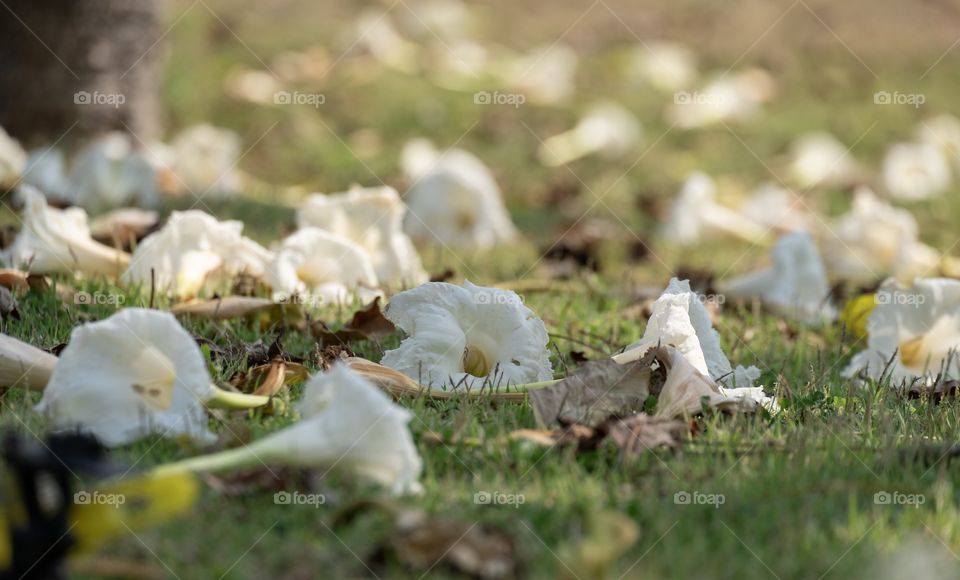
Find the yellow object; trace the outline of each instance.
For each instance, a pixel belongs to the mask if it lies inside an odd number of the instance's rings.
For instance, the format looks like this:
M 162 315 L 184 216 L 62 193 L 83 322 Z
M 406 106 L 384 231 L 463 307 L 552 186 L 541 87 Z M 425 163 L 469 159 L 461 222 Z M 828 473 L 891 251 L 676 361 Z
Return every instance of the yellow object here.
M 875 293 L 867 293 L 852 299 L 846 303 L 840 316 L 840 321 L 846 326 L 856 339 L 860 340 L 867 337 L 867 323 L 870 315 L 875 307 L 877 302 Z

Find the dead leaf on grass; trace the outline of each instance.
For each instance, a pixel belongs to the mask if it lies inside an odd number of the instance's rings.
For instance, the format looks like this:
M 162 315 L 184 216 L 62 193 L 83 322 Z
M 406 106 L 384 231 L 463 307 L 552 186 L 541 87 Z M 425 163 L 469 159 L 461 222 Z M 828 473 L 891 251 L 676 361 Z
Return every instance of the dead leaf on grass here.
M 311 331 L 321 346 L 332 345 L 344 345 L 355 342 L 367 340 L 377 340 L 395 332 L 397 328 L 382 313 L 380 306 L 380 298 L 376 297 L 371 303 L 357 311 L 349 322 L 337 330 L 333 330 L 322 321 L 315 321 L 311 323 Z

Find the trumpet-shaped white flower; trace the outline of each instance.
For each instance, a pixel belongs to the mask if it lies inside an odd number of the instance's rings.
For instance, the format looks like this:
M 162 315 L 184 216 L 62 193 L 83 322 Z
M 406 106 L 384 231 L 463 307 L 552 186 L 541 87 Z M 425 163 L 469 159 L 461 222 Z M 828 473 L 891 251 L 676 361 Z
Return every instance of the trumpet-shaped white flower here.
M 202 402 L 214 394 L 204 359 L 196 343 L 170 313 L 130 307 L 121 311 L 107 319 L 82 325 L 74 329 L 68 344 L 61 354 L 37 410 L 44 413 L 55 428 L 80 428 L 93 434 L 107 446 L 125 445 L 153 433 L 167 437 L 187 436 L 202 442 L 211 442 L 214 438 L 207 428 L 207 420 Z
M 545 139 L 538 152 L 541 162 L 549 166 L 559 166 L 591 154 L 601 154 L 607 157 L 615 157 L 623 155 L 638 145 L 642 135 L 642 129 L 639 122 L 634 115 L 618 104 L 611 102 L 602 102 L 591 107 L 572 130 Z
M 837 277 L 853 280 L 876 279 L 886 274 L 902 278 L 919 275 L 937 268 L 939 261 L 939 255 L 936 250 L 918 241 L 918 225 L 913 216 L 906 210 L 894 207 L 876 197 L 870 189 L 862 186 L 856 190 L 850 212 L 838 218 L 822 239 L 823 255 L 828 271 Z
M 773 266 L 720 283 L 717 290 L 729 298 L 758 298 L 771 308 L 786 315 L 811 323 L 831 320 L 836 316 L 836 312 L 829 300 L 830 288 L 819 253 L 810 235 L 804 232 L 798 232 L 780 237 L 772 251 Z
M 759 69 L 750 69 L 733 75 L 724 75 L 713 80 L 702 89 L 694 92 L 681 91 L 674 95 L 674 101 L 666 111 L 667 120 L 682 128 L 696 128 L 722 122 L 747 120 L 757 115 L 763 103 L 771 99 L 775 90 L 775 83 L 768 73 Z
M 136 150 L 129 136 L 118 131 L 94 139 L 78 154 L 68 175 L 68 185 L 67 198 L 75 204 L 92 211 L 97 211 L 126 205 L 145 206 L 155 206 L 158 200 L 156 188 L 156 171 L 148 156 Z
M 349 302 L 355 294 L 365 302 L 380 293 L 376 290 L 378 281 L 373 264 L 367 252 L 359 245 L 349 239 L 327 231 L 312 227 L 306 227 L 285 238 L 276 248 L 274 257 L 266 269 L 265 280 L 270 285 L 277 300 L 286 300 L 295 295 L 304 300 L 326 303 L 340 303 Z
M 876 294 L 877 305 L 871 313 L 867 323 L 868 347 L 854 356 L 843 374 L 848 377 L 858 376 L 862 373 L 871 378 L 879 380 L 882 376 L 889 377 L 891 388 L 930 386 L 941 372 L 945 378 L 959 379 L 960 375 L 956 353 L 960 346 L 960 282 L 951 279 L 917 278 L 911 288 L 904 288 L 894 280 L 887 281 Z
M 672 205 L 666 221 L 661 230 L 662 236 L 669 241 L 685 245 L 696 243 L 702 239 L 718 235 L 737 237 L 748 241 L 755 242 L 765 237 L 767 232 L 761 225 L 735 211 L 716 202 L 716 188 L 712 179 L 703 173 L 695 172 L 689 176 Z
M 242 273 L 259 276 L 264 274 L 266 264 L 272 259 L 272 254 L 254 241 L 242 236 L 243 223 L 234 220 L 220 222 L 215 217 L 198 210 L 174 212 L 162 228 L 146 237 L 135 249 L 129 268 L 124 274 L 124 281 L 150 287 L 153 271 L 153 282 L 158 290 L 171 292 L 175 296 L 186 297 L 195 295 L 211 277 L 219 275 L 230 277 Z
M 848 148 L 828 132 L 814 132 L 802 136 L 796 140 L 792 146 L 790 172 L 793 179 L 799 187 L 809 188 L 821 185 L 826 186 L 841 186 L 851 183 L 856 177 L 858 167 Z
M 522 95 L 528 102 L 547 105 L 561 103 L 568 100 L 575 92 L 575 76 L 579 59 L 575 50 L 566 44 L 556 43 L 547 46 L 537 47 L 528 53 L 498 64 L 493 70 L 511 90 Z
M 49 206 L 42 194 L 31 187 L 24 185 L 18 191 L 24 205 L 22 216 L 23 225 L 12 246 L 0 254 L 3 260 L 13 267 L 26 268 L 32 273 L 40 274 L 61 273 L 74 273 L 116 275 L 123 271 L 131 259 L 128 254 L 92 240 L 86 212 L 80 208 L 57 209 Z
M 27 164 L 27 154 L 16 140 L 11 137 L 1 126 L 0 128 L 0 191 L 4 191 L 14 186 L 20 178 Z
M 816 224 L 814 215 L 805 209 L 802 198 L 792 191 L 768 182 L 756 188 L 741 208 L 743 216 L 765 227 L 780 231 L 811 231 Z
M 692 50 L 685 46 L 670 42 L 644 42 L 633 49 L 632 72 L 642 80 L 660 91 L 669 92 L 676 91 L 691 86 L 696 80 L 698 75 L 696 57 Z
M 960 166 L 960 119 L 950 115 L 944 114 L 922 121 L 918 126 L 916 132 L 919 141 L 938 148 L 956 167 Z
M 369 255 L 379 283 L 401 286 L 414 286 L 425 282 L 428 278 L 411 240 L 401 229 L 407 209 L 395 189 L 385 186 L 376 188 L 353 188 L 348 192 L 329 195 L 315 194 L 309 197 L 297 213 L 298 227 L 316 227 L 349 239 L 364 248 Z
M 397 349 L 384 353 L 381 364 L 401 372 L 425 385 L 434 387 L 477 388 L 487 385 L 504 386 L 551 380 L 553 376 L 547 348 L 548 336 L 544 323 L 525 305 L 517 294 L 511 291 L 480 287 L 467 282 L 462 287 L 447 283 L 431 282 L 395 295 L 386 308 L 385 315 L 408 335 Z
M 658 300 L 654 302 L 651 316 L 641 340 L 627 347 L 624 352 L 614 357 L 617 362 L 622 363 L 638 360 L 650 348 L 662 344 L 675 346 L 698 371 L 721 384 L 749 388 L 760 375 L 760 370 L 753 366 L 746 368 L 739 366 L 734 369 L 722 350 L 717 331 L 713 329 L 709 314 L 704 306 L 700 296 L 691 291 L 689 281 L 673 278 Z
M 943 153 L 936 146 L 928 144 L 900 143 L 890 147 L 884 159 L 882 172 L 884 186 L 888 193 L 895 198 L 903 200 L 919 200 L 941 195 L 951 185 L 951 173 L 949 164 Z
M 413 184 L 405 196 L 409 210 L 404 221 L 404 229 L 417 243 L 438 243 L 455 248 L 469 248 L 482 249 L 515 239 L 516 230 L 503 203 L 501 192 L 489 169 L 477 158 L 464 150 L 452 149 L 441 154 L 426 140 L 415 140 L 405 147 L 402 163 L 406 174 Z
M 208 193 L 220 196 L 234 194 L 242 189 L 240 177 L 236 169 L 241 153 L 241 141 L 239 136 L 233 131 L 212 126 L 208 124 L 200 124 L 183 130 L 171 141 L 171 150 L 173 158 L 172 169 L 183 186 L 198 196 L 203 196 Z
M 49 146 L 30 150 L 27 155 L 26 169 L 23 174 L 23 183 L 32 186 L 41 192 L 49 199 L 66 199 L 69 187 L 64 156 L 61 150 Z

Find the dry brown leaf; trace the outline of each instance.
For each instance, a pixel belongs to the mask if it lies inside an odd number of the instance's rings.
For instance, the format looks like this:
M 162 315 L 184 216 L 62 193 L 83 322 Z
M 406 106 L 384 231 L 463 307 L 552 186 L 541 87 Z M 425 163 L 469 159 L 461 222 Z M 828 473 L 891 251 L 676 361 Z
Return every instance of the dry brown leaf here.
M 344 345 L 354 342 L 379 339 L 395 332 L 397 328 L 382 313 L 380 306 L 380 299 L 378 296 L 369 304 L 356 312 L 350 321 L 340 329 L 334 331 L 321 321 L 314 321 L 311 325 L 311 330 L 314 336 L 322 346 L 331 345 Z
M 0 287 L 3 287 L 17 294 L 22 294 L 26 292 L 30 289 L 30 285 L 28 281 L 29 276 L 26 272 L 10 269 L 0 269 Z
M 43 390 L 49 381 L 54 368 L 58 360 L 56 356 L 35 347 L 5 334 L 0 334 L 0 387 L 6 388 L 13 387 L 25 387 L 32 390 Z
M 606 431 L 608 436 L 622 451 L 625 456 L 638 455 L 662 446 L 677 449 L 689 433 L 689 426 L 686 422 L 667 418 L 656 418 L 642 413 L 623 419 L 610 419 L 606 425 Z
M 207 300 L 196 300 L 175 305 L 170 310 L 175 316 L 219 320 L 225 320 L 239 318 L 254 320 L 260 323 L 261 327 L 268 327 L 278 323 L 300 324 L 303 320 L 303 314 L 300 306 L 292 303 L 276 303 L 268 299 L 239 296 L 229 296 Z
M 97 241 L 110 247 L 116 247 L 127 250 L 158 227 L 159 221 L 157 212 L 138 208 L 119 208 L 108 212 L 92 220 L 90 224 L 91 236 Z
M 239 373 L 231 380 L 231 384 L 242 392 L 265 396 L 274 396 L 285 386 L 305 382 L 309 377 L 309 370 L 301 364 L 284 360 L 280 357 L 276 357 L 269 363 L 252 368 L 244 373 Z
M 663 417 L 670 418 L 701 413 L 705 405 L 727 413 L 733 413 L 741 410 L 742 405 L 738 399 L 722 394 L 719 387 L 713 380 L 697 371 L 678 349 L 671 346 L 658 346 L 650 349 L 637 363 L 651 370 L 651 374 L 662 369 L 664 381 L 659 393 L 655 417 Z

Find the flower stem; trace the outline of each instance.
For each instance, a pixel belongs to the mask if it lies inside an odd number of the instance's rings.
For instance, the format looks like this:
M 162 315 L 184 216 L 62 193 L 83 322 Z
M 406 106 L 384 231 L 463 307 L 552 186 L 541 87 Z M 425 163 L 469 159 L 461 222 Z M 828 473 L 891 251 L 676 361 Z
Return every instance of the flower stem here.
M 205 401 L 206 406 L 211 408 L 232 409 L 240 410 L 257 408 L 264 406 L 269 403 L 271 397 L 258 395 L 252 395 L 227 391 L 214 386 L 214 395 Z
M 211 472 L 244 467 L 257 464 L 260 460 L 252 446 L 245 446 L 190 458 L 157 466 L 149 473 L 153 476 L 167 476 L 175 474 L 198 472 Z

